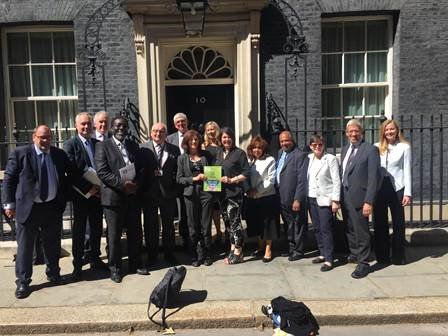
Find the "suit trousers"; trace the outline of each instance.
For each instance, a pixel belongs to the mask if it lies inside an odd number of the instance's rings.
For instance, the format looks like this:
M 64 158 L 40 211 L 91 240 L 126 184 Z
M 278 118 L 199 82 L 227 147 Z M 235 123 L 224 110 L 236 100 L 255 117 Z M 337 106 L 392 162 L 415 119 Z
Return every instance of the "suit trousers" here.
M 101 254 L 100 249 L 100 245 L 102 233 L 102 209 L 99 198 L 94 197 L 87 199 L 76 199 L 73 201 L 74 219 L 72 230 L 72 238 L 73 242 L 72 244 L 73 264 L 75 268 L 82 267 L 82 259 L 84 254 L 85 244 L 85 238 L 87 227 L 87 222 L 88 220 L 89 233 L 90 261 L 94 262 L 98 260 Z
M 122 267 L 122 261 L 121 242 L 122 230 L 125 222 L 127 229 L 127 245 L 129 270 L 133 271 L 141 266 L 142 234 L 141 220 L 139 203 L 137 197 L 134 195 L 128 195 L 122 199 L 122 200 L 118 206 L 104 206 L 103 209 L 108 229 L 107 231 L 108 237 L 108 257 L 109 269 L 113 272 L 119 272 Z
M 362 215 L 362 208 L 356 208 L 347 198 L 345 186 L 343 189 L 343 198 L 344 200 L 342 208 L 343 216 L 346 227 L 347 236 L 350 252 L 354 256 L 357 258 L 358 263 L 368 264 L 369 257 L 371 249 L 371 237 L 369 227 L 369 218 Z
M 188 222 L 189 235 L 192 245 L 191 249 L 193 259 L 197 259 L 197 246 L 199 242 L 202 249 L 203 253 L 207 253 L 211 244 L 211 224 L 214 202 L 214 198 L 210 193 L 202 191 L 202 185 L 196 185 L 194 189 L 193 195 L 184 197 Z
M 178 209 L 179 223 L 178 221 L 179 229 L 179 234 L 182 238 L 185 244 L 186 243 L 187 243 L 189 239 L 189 228 L 187 216 L 188 216 L 184 199 L 184 197 L 182 196 L 178 198 L 180 207 Z
M 331 263 L 333 262 L 333 254 L 334 246 L 332 229 L 333 221 L 333 215 L 330 206 L 319 206 L 317 202 L 316 198 L 309 197 L 308 200 L 309 209 L 317 244 L 319 250 L 320 256 L 324 256 L 325 260 Z
M 244 240 L 243 229 L 241 219 L 242 195 L 234 197 L 225 197 L 220 200 L 220 204 L 222 215 L 225 225 L 226 229 L 228 229 L 230 234 L 230 243 L 237 248 L 242 248 Z
M 159 238 L 160 228 L 158 210 L 160 207 L 160 215 L 162 227 L 162 240 L 163 248 L 165 253 L 172 253 L 174 249 L 175 238 L 174 219 L 177 204 L 176 202 L 176 198 L 164 198 L 159 193 L 158 197 L 152 197 L 145 200 L 143 205 L 144 223 L 144 233 L 146 249 L 149 261 L 154 263 L 157 259 L 159 250 Z
M 59 263 L 61 247 L 62 212 L 56 201 L 55 200 L 41 204 L 34 203 L 29 217 L 24 224 L 17 224 L 16 231 L 16 238 L 18 246 L 15 265 L 16 279 L 16 284 L 30 284 L 32 275 L 33 255 L 34 246 L 38 231 L 40 230 L 43 245 L 46 267 L 46 274 L 49 276 L 56 276 L 60 274 L 60 270 Z
M 283 221 L 287 239 L 288 243 L 288 253 L 291 255 L 304 255 L 304 244 L 305 236 L 307 228 L 306 217 L 305 202 L 301 202 L 301 210 L 296 212 L 292 210 L 292 205 L 280 205 L 280 213 Z
M 383 178 L 383 183 L 376 200 L 374 211 L 374 246 L 377 262 L 390 262 L 390 245 L 389 232 L 388 207 L 391 213 L 393 230 L 392 239 L 392 262 L 401 264 L 405 262 L 405 227 L 404 208 L 401 203 L 404 195 L 404 188 L 396 192 L 389 176 Z

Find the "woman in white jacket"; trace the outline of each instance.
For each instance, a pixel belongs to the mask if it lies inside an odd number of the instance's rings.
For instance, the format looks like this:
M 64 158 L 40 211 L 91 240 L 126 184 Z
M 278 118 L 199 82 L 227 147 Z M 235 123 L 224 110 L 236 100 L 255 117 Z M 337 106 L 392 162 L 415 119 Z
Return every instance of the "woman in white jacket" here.
M 378 263 L 402 265 L 405 264 L 405 236 L 404 207 L 410 204 L 412 195 L 411 192 L 412 183 L 411 172 L 411 147 L 404 139 L 401 133 L 397 122 L 393 120 L 385 120 L 380 127 L 379 141 L 376 145 L 379 149 L 383 179 L 382 185 L 378 193 L 374 209 L 374 238 L 376 258 Z M 388 219 L 388 207 L 392 216 L 393 235 L 392 238 L 392 253 L 390 253 L 389 226 Z
M 259 249 L 252 254 L 256 256 L 263 256 L 262 261 L 266 263 L 272 261 L 272 241 L 278 238 L 279 226 L 279 212 L 278 201 L 275 188 L 275 179 L 276 163 L 274 158 L 267 153 L 268 144 L 262 137 L 256 136 L 252 140 L 247 149 L 247 154 L 249 158 L 250 169 L 250 186 L 247 192 L 246 205 L 246 211 L 247 233 L 249 237 L 254 236 L 259 236 Z
M 339 166 L 336 156 L 324 152 L 324 140 L 322 136 L 318 135 L 313 135 L 310 140 L 309 144 L 312 152 L 309 156 L 308 173 L 308 202 L 311 218 L 320 255 L 311 261 L 314 263 L 323 263 L 320 270 L 324 272 L 333 269 L 333 254 L 334 246 L 332 230 L 333 218 L 333 213 L 337 212 L 340 206 L 340 193 L 341 185 L 339 171 Z

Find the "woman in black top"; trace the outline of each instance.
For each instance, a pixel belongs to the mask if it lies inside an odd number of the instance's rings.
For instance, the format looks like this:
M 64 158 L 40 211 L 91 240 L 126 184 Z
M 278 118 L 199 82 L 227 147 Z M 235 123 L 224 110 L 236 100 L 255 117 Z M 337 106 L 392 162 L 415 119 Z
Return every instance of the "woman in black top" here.
M 184 134 L 182 146 L 185 151 L 178 159 L 177 182 L 185 187 L 183 193 L 186 207 L 187 219 L 190 237 L 192 244 L 191 248 L 192 266 L 197 267 L 202 263 L 207 266 L 213 264 L 208 253 L 210 249 L 211 239 L 211 220 L 213 208 L 214 198 L 211 193 L 203 191 L 203 183 L 206 179 L 204 172 L 204 167 L 211 165 L 213 160 L 210 153 L 201 149 L 201 138 L 198 132 L 194 130 L 189 130 Z
M 229 256 L 223 261 L 227 264 L 236 264 L 243 262 L 243 254 L 242 250 L 243 242 L 243 229 L 241 223 L 241 206 L 243 198 L 244 186 L 244 182 L 248 177 L 250 173 L 250 169 L 245 152 L 235 146 L 235 137 L 234 132 L 230 128 L 224 127 L 221 132 L 221 138 L 222 150 L 218 155 L 217 164 L 222 166 L 222 176 L 221 180 L 223 187 L 220 202 L 223 218 L 227 229 L 229 229 L 231 246 Z
M 204 129 L 205 129 L 204 136 L 204 141 L 202 145 L 202 148 L 210 152 L 215 161 L 218 153 L 221 149 L 220 136 L 220 128 L 218 124 L 214 121 L 210 121 L 205 124 Z M 215 243 L 221 242 L 223 235 L 221 231 L 221 221 L 220 219 L 221 213 L 218 201 L 216 201 L 214 207 L 213 215 L 212 216 L 216 231 L 216 237 Z

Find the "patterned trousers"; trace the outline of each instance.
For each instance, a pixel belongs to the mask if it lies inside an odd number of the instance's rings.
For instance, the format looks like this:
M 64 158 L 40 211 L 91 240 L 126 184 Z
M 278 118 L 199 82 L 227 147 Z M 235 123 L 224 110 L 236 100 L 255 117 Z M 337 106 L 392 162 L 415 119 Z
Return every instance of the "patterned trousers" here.
M 224 198 L 220 200 L 220 205 L 224 222 L 226 227 L 230 234 L 230 242 L 237 248 L 242 248 L 244 238 L 242 225 L 241 222 L 241 213 L 242 197 L 238 196 L 236 197 L 228 198 Z

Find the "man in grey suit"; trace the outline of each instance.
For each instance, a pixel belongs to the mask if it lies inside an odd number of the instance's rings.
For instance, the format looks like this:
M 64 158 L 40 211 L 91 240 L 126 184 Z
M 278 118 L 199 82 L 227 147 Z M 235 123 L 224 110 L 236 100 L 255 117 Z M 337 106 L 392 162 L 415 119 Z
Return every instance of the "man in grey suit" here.
M 177 159 L 180 154 L 178 147 L 165 141 L 167 130 L 166 125 L 162 123 L 155 123 L 151 129 L 151 139 L 140 147 L 147 167 L 151 167 L 152 181 L 143 191 L 144 234 L 149 263 L 154 265 L 157 261 L 159 246 L 159 230 L 158 212 L 159 208 L 162 225 L 162 238 L 165 260 L 172 264 L 178 263 L 173 253 L 175 236 L 174 223 L 174 217 L 176 209 L 176 198 L 180 192 L 176 182 L 177 166 Z M 150 162 L 155 162 L 155 165 Z
M 180 112 L 174 115 L 173 120 L 174 125 L 177 130 L 176 132 L 171 134 L 166 138 L 166 142 L 174 145 L 178 147 L 182 155 L 184 151 L 181 145 L 183 140 L 183 136 L 188 130 L 188 118 L 184 113 Z M 179 188 L 179 193 L 178 198 L 180 206 L 178 210 L 179 214 L 179 233 L 183 240 L 183 246 L 185 250 L 188 250 L 189 245 L 190 241 L 189 236 L 189 232 L 187 223 L 187 219 L 185 202 L 183 196 L 183 188 Z
M 276 184 L 280 198 L 280 209 L 286 232 L 288 243 L 288 261 L 295 261 L 301 259 L 304 253 L 304 240 L 306 232 L 306 212 L 305 208 L 306 188 L 307 168 L 308 164 L 307 155 L 296 147 L 293 141 L 292 134 L 288 131 L 284 131 L 279 135 L 280 148 L 276 171 Z
M 358 264 L 351 276 L 356 279 L 360 279 L 368 275 L 369 271 L 369 265 L 368 260 L 371 246 L 370 242 L 371 238 L 368 223 L 372 210 L 378 187 L 380 160 L 377 147 L 363 141 L 363 128 L 360 122 L 356 119 L 352 119 L 347 123 L 346 130 L 346 135 L 350 143 L 343 147 L 341 156 L 342 168 L 342 207 L 344 220 L 346 224 L 347 235 L 349 243 L 350 253 L 351 253 L 347 260 Z

